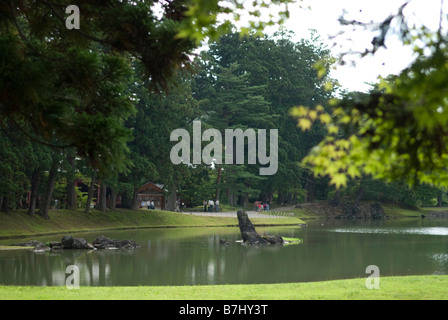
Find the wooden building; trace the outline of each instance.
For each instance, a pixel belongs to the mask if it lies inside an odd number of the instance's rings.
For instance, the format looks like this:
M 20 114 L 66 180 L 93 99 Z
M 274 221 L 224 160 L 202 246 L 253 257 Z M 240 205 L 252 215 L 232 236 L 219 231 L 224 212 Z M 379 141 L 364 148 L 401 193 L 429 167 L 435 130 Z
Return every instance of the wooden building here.
M 164 210 L 165 206 L 165 195 L 163 185 L 150 182 L 148 182 L 140 188 L 138 192 L 138 201 L 139 205 L 144 201 L 154 201 L 155 207 L 155 209 L 162 210 Z

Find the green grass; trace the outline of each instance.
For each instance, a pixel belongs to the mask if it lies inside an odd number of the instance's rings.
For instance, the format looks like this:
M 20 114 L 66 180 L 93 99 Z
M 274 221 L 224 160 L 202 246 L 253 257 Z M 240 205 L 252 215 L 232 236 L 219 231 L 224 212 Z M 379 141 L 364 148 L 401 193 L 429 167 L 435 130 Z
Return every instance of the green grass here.
M 48 221 L 39 216 L 32 218 L 23 211 L 17 211 L 7 215 L 0 212 L 0 239 L 64 233 L 69 232 L 80 232 L 85 231 L 136 228 L 188 227 L 235 226 L 239 225 L 235 212 L 235 217 L 196 216 L 166 211 L 148 210 L 138 210 L 136 211 L 121 209 L 104 213 L 93 209 L 88 216 L 83 211 L 57 210 L 50 211 Z M 292 217 L 281 219 L 272 219 L 267 216 L 266 218 L 255 218 L 251 219 L 254 225 L 283 225 L 304 223 L 302 220 Z
M 126 287 L 82 287 L 78 289 L 68 290 L 65 286 L 61 287 L 6 286 L 0 286 L 0 300 L 12 299 L 17 300 L 46 300 L 51 299 L 74 300 L 80 299 L 87 300 L 144 300 L 277 300 L 296 300 L 301 299 L 312 300 L 448 300 L 448 276 L 407 276 L 403 277 L 381 277 L 379 289 L 366 289 L 366 279 L 362 278 L 345 280 L 299 283 L 264 284 L 242 285 L 217 285 L 195 286 L 148 286 Z
M 402 205 L 389 203 L 382 203 L 385 214 L 391 218 L 410 217 L 419 217 L 429 211 L 437 211 L 432 208 L 421 208 Z M 304 220 L 308 220 L 317 218 L 321 218 L 326 217 L 306 208 L 296 208 L 289 210 L 277 210 L 274 208 L 266 214 L 275 215 L 292 216 Z M 442 211 L 448 210 L 448 208 L 443 208 L 439 210 Z
M 417 207 L 410 207 L 399 205 L 387 203 L 383 203 L 383 208 L 385 213 L 390 217 L 420 217 L 423 212 Z
M 303 239 L 298 238 L 284 237 L 282 235 L 283 240 L 287 243 L 284 245 L 290 245 L 303 243 Z

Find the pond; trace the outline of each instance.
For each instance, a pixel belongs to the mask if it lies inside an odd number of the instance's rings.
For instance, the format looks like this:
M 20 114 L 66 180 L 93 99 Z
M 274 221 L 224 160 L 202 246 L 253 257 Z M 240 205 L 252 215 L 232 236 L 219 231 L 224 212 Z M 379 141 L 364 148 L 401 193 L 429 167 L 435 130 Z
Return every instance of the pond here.
M 134 239 L 142 248 L 129 251 L 123 250 L 66 250 L 62 252 L 35 253 L 30 250 L 16 250 L 0 251 L 0 284 L 15 285 L 58 286 L 66 284 L 66 267 L 76 265 L 80 271 L 80 286 L 188 285 L 211 284 L 235 284 L 301 282 L 367 277 L 366 268 L 370 265 L 379 266 L 380 276 L 448 274 L 448 220 L 439 220 L 414 218 L 379 221 L 335 221 L 325 220 L 311 222 L 308 227 L 258 227 L 257 231 L 262 234 L 275 234 L 303 239 L 303 243 L 285 246 L 247 247 L 237 242 L 241 238 L 237 227 L 217 228 L 187 228 L 149 229 L 79 233 L 74 235 L 90 242 L 100 235 L 116 239 Z M 59 241 L 62 236 L 56 235 L 32 239 L 44 241 Z M 219 243 L 223 238 L 230 242 L 227 247 Z

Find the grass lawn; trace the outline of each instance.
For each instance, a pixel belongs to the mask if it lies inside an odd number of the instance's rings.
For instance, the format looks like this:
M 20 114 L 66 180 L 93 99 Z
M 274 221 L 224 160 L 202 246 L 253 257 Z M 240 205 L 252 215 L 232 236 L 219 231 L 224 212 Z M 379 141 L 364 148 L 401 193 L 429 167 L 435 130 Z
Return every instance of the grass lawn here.
M 17 300 L 152 300 L 303 300 L 444 300 L 448 299 L 448 276 L 407 276 L 403 277 L 380 277 L 380 289 L 367 289 L 365 278 L 316 282 L 243 285 L 176 286 L 147 286 L 125 287 L 82 287 L 70 290 L 64 287 L 0 286 L 0 300 L 12 299 Z
M 386 215 L 390 218 L 418 217 L 430 211 L 448 211 L 448 208 L 442 208 L 438 210 L 435 208 L 421 208 L 400 205 L 396 204 L 388 203 L 382 203 L 383 208 Z M 309 209 L 305 208 L 295 208 L 288 210 L 277 210 L 274 207 L 268 214 L 272 215 L 285 216 L 290 216 L 298 218 L 304 220 L 308 220 L 318 218 L 323 218 L 324 216 L 318 214 Z
M 54 210 L 50 211 L 48 221 L 36 215 L 33 219 L 23 211 L 17 211 L 7 215 L 0 212 L 0 239 L 56 234 L 71 232 L 79 232 L 96 230 L 136 228 L 188 227 L 229 226 L 238 226 L 238 221 L 235 212 L 235 217 L 196 216 L 166 211 L 150 210 L 139 210 L 135 211 L 123 209 L 118 209 L 105 213 L 93 209 L 90 214 L 86 215 L 82 210 L 75 211 L 65 210 Z M 296 225 L 304 222 L 296 217 L 289 217 L 281 219 L 273 219 L 268 216 L 265 218 L 252 218 L 251 220 L 255 226 L 266 225 Z

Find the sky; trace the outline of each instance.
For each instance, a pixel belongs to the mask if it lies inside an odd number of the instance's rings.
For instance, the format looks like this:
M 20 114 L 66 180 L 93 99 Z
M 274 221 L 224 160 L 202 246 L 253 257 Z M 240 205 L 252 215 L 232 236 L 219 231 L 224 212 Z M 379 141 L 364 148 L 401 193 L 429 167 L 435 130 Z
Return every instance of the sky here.
M 373 21 L 378 22 L 382 21 L 403 4 L 405 0 L 304 0 L 295 5 L 289 7 L 291 16 L 285 24 L 286 28 L 293 31 L 300 38 L 307 38 L 310 33 L 309 29 L 315 29 L 336 57 L 340 53 L 351 49 L 362 51 L 369 46 L 373 34 L 366 31 L 350 33 L 331 39 L 330 37 L 336 35 L 341 29 L 338 19 L 345 10 L 347 19 L 354 19 L 365 22 Z M 356 60 L 356 68 L 350 63 L 343 66 L 339 66 L 330 74 L 337 79 L 342 87 L 352 91 L 365 91 L 370 88 L 369 83 L 376 83 L 379 76 L 385 76 L 398 73 L 409 65 L 414 59 L 412 48 L 403 46 L 396 36 L 391 35 L 386 43 L 387 50 L 379 50 L 374 57 L 368 56 L 360 60 L 357 55 L 352 57 Z M 411 23 L 418 25 L 422 24 L 433 29 L 438 28 L 441 0 L 412 0 L 406 8 L 406 13 L 411 19 Z

